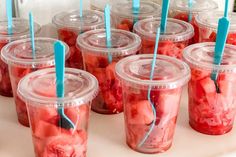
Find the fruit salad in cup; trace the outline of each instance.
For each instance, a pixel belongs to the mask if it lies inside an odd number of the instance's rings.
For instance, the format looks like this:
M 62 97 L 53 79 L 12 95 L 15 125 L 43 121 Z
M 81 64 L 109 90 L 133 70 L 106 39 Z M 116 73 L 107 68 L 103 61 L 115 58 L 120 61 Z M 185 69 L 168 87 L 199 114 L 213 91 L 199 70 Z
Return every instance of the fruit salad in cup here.
M 70 54 L 71 54 L 67 62 L 68 67 L 80 69 L 83 69 L 83 60 L 82 55 L 80 49 L 76 48 L 76 40 L 79 34 L 83 33 L 90 30 L 101 28 L 103 28 L 104 24 L 104 16 L 102 12 L 91 10 L 85 10 L 83 11 L 83 15 L 82 19 L 79 15 L 81 14 L 80 13 L 77 9 L 76 11 L 64 12 L 62 12 L 54 16 L 52 21 L 55 26 L 56 26 L 58 33 L 58 38 L 66 43 L 67 43 L 70 48 Z
M 36 49 L 34 58 L 32 55 L 31 41 L 28 37 L 27 39 L 23 39 L 15 41 L 12 42 L 3 48 L 2 51 L 1 57 L 3 61 L 4 61 L 8 68 L 13 94 L 16 106 L 16 110 L 19 123 L 27 127 L 29 127 L 29 123 L 27 111 L 25 102 L 20 99 L 17 94 L 17 90 L 19 81 L 25 76 L 35 71 L 42 69 L 53 67 L 55 63 L 54 58 L 54 42 L 56 42 L 56 39 L 46 38 L 35 38 L 35 45 Z M 69 56 L 69 49 L 67 45 L 64 43 L 64 45 L 66 45 L 66 58 L 70 57 Z
M 54 67 L 53 68 L 45 69 L 29 74 L 20 81 L 18 91 L 19 97 L 26 102 L 32 131 L 32 136 L 34 147 L 36 157 L 48 157 L 52 156 L 63 157 L 86 157 L 87 145 L 88 132 L 87 132 L 91 102 L 97 94 L 98 90 L 98 82 L 94 76 L 84 71 L 76 69 L 68 68 L 65 69 L 65 96 L 60 99 L 56 97 L 56 85 L 54 81 L 56 76 Z M 65 127 L 64 121 L 61 121 L 62 116 L 58 113 L 58 108 L 63 109 L 65 116 L 73 123 L 73 127 Z
M 166 55 L 180 59 L 182 59 L 182 53 L 184 48 L 191 44 L 192 38 L 194 34 L 194 30 L 192 26 L 189 23 L 175 19 L 168 18 L 166 32 L 163 34 L 161 34 L 158 47 L 158 54 Z M 151 54 L 154 52 L 155 44 L 156 28 L 160 26 L 161 20 L 161 18 L 151 18 L 149 19 L 141 20 L 135 24 L 134 28 L 134 32 L 140 36 L 142 40 L 142 47 L 140 52 L 144 54 Z
M 210 12 L 206 13 L 200 13 L 196 18 L 196 23 L 199 29 L 199 42 L 215 42 L 216 40 L 218 23 L 219 17 L 220 19 L 223 15 L 223 13 L 221 12 Z M 226 43 L 234 45 L 236 45 L 236 13 L 229 13 L 230 27 L 226 42 Z
M 204 14 L 210 11 L 214 11 L 218 8 L 218 4 L 212 0 L 196 0 L 192 1 L 192 7 L 190 8 L 188 4 L 189 2 L 189 0 L 175 0 L 170 3 L 170 7 L 169 16 L 172 18 L 178 19 L 183 21 L 188 22 L 194 27 L 194 34 L 193 43 L 197 43 L 200 42 L 199 39 L 199 29 L 197 24 L 196 23 L 196 17 L 199 13 L 203 13 Z
M 151 66 L 153 58 L 153 55 L 149 54 L 144 54 L 140 55 L 136 55 L 125 58 L 119 61 L 116 66 L 116 73 L 122 85 L 122 89 L 124 108 L 124 113 L 126 137 L 126 142 L 129 147 L 134 150 L 143 153 L 151 154 L 165 152 L 171 147 L 175 130 L 176 122 L 181 98 L 182 88 L 188 81 L 190 77 L 190 69 L 184 62 L 168 56 L 160 55 L 157 56 L 156 66 L 154 70 L 154 76 L 153 80 L 150 80 Z
M 8 22 L 5 20 L 0 20 L 0 55 L 2 52 L 2 50 L 4 46 L 11 42 L 19 39 L 26 38 L 30 36 L 29 25 L 29 21 L 25 19 L 17 18 L 13 18 L 13 21 L 12 34 L 8 34 Z M 8 65 L 0 59 L 0 95 L 8 97 L 12 97 L 13 95 L 10 79 L 8 68 Z M 36 23 L 34 23 L 35 28 L 34 31 L 36 35 L 40 30 L 40 26 Z
M 189 120 L 190 126 L 198 132 L 210 135 L 220 135 L 224 134 L 228 132 L 232 129 L 235 118 L 236 112 L 236 89 L 233 87 L 236 82 L 236 72 L 235 74 L 236 66 L 236 57 L 235 53 L 236 47 L 231 45 L 226 45 L 221 65 L 214 65 L 213 60 L 215 43 L 202 43 L 193 45 L 185 49 L 184 58 L 191 68 L 191 79 L 189 83 L 188 91 L 189 95 Z M 216 73 L 217 77 L 216 81 L 211 78 L 212 74 Z
M 133 3 L 128 1 L 126 2 L 117 2 L 112 5 L 111 10 L 111 15 L 113 24 L 115 28 L 124 30 L 132 32 L 133 30 L 133 26 L 137 21 L 148 18 L 159 17 L 161 16 L 161 7 L 160 5 L 150 1 L 141 1 L 140 4 L 140 9 L 139 11 L 133 10 L 132 4 Z
M 99 113 L 104 114 L 114 114 L 119 113 L 123 111 L 122 94 L 122 90 L 121 85 L 115 74 L 115 67 L 117 62 L 121 59 L 128 56 L 132 55 L 137 54 L 140 48 L 141 43 L 141 39 L 135 34 L 124 30 L 112 29 L 111 34 L 112 34 L 111 47 L 107 49 L 106 42 L 105 29 L 95 30 L 87 32 L 79 36 L 77 42 L 78 46 L 82 51 L 83 58 L 84 62 L 84 66 L 85 70 L 91 73 L 98 79 L 99 83 L 100 91 L 97 97 L 94 101 L 92 105 L 92 110 Z M 110 62 L 109 58 L 109 54 L 112 59 Z

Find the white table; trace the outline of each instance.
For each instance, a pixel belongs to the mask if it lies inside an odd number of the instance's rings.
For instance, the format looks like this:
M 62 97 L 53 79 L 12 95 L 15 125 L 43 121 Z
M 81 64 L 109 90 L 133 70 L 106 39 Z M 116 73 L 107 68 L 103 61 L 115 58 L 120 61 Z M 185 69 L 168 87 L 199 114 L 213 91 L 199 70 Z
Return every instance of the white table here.
M 92 113 L 90 121 L 89 135 L 88 150 L 87 157 L 159 157 L 227 157 L 236 157 L 236 130 L 235 128 L 228 134 L 221 136 L 210 136 L 201 134 L 194 131 L 189 127 L 188 123 L 187 106 L 186 91 L 185 89 L 182 99 L 181 106 L 176 128 L 173 145 L 170 150 L 165 153 L 154 155 L 147 155 L 135 152 L 128 147 L 125 143 L 125 139 L 123 118 L 123 114 L 115 115 L 101 115 L 94 113 Z M 13 104 L 13 99 L 9 98 L 0 97 L 0 157 L 33 157 L 34 155 L 30 129 L 22 126 L 17 123 L 14 102 Z

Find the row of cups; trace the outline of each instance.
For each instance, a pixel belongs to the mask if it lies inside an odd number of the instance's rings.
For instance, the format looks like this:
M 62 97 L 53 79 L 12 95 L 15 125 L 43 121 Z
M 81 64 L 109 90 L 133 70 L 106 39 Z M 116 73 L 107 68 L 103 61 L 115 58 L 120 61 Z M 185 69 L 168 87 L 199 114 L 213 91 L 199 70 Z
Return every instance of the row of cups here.
M 59 149 L 62 155 L 69 154 L 69 156 L 86 156 L 87 133 L 90 105 L 93 111 L 104 114 L 116 114 L 124 111 L 127 144 L 134 150 L 144 153 L 154 153 L 163 152 L 170 148 L 174 133 L 182 89 L 185 84 L 189 83 L 189 121 L 192 128 L 202 133 L 213 135 L 225 134 L 232 129 L 236 110 L 234 84 L 236 80 L 236 57 L 235 53 L 236 47 L 232 45 L 227 45 L 223 57 L 222 66 L 213 65 L 213 60 L 215 43 L 201 43 L 188 46 L 194 42 L 194 27 L 189 23 L 174 19 L 168 19 L 166 34 L 162 35 L 159 47 L 157 61 L 153 80 L 149 79 L 152 57 L 149 53 L 153 53 L 155 40 L 156 28 L 160 23 L 160 18 L 150 18 L 138 21 L 133 27 L 133 22 L 124 18 L 122 23 L 130 27 L 129 31 L 120 30 L 124 25 L 117 26 L 118 29 L 112 29 L 112 48 L 106 48 L 106 38 L 104 29 L 98 29 L 103 27 L 103 14 L 97 11 L 84 11 L 84 17 L 80 20 L 78 11 L 57 14 L 53 19 L 53 23 L 57 26 L 59 39 L 65 41 L 66 51 L 66 61 L 67 67 L 65 77 L 65 98 L 58 100 L 56 96 L 55 73 L 53 67 L 55 63 L 53 45 L 56 40 L 48 38 L 35 38 L 36 54 L 34 59 L 32 55 L 30 39 L 20 39 L 29 37 L 28 20 L 14 19 L 13 35 L 1 34 L 0 38 L 1 42 L 0 81 L 2 95 L 11 96 L 7 92 L 12 86 L 19 122 L 26 126 L 31 126 L 36 156 L 48 156 L 58 153 Z M 59 115 L 56 110 L 59 106 L 58 101 L 65 107 L 65 113 L 77 127 L 67 130 L 58 126 Z M 216 91 L 215 83 L 211 79 L 211 73 L 217 73 L 220 92 Z M 142 145 L 139 145 L 146 135 L 153 122 L 155 122 L 151 132 Z M 108 63 L 108 54 L 112 54 L 112 62 Z M 35 34 L 41 28 L 35 23 Z M 148 98 L 148 92 L 151 89 L 151 104 Z M 153 114 L 152 103 L 157 113 Z M 7 32 L 7 27 L 2 28 Z M 230 41 L 236 40 L 229 37 Z M 6 22 L 0 22 L 7 26 Z

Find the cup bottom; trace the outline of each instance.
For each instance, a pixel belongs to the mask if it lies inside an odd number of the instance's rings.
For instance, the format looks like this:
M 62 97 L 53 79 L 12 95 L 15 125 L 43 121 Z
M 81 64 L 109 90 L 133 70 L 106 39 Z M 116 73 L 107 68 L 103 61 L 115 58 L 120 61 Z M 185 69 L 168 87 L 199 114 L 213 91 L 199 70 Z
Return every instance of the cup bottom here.
M 13 94 L 11 93 L 0 91 L 0 95 L 6 97 L 13 97 Z
M 18 122 L 22 125 L 26 127 L 30 127 L 29 123 L 28 116 L 25 116 L 25 114 L 20 114 L 16 115 L 18 116 Z
M 222 135 L 227 133 L 231 131 L 233 127 L 232 125 L 224 126 L 225 127 L 219 126 L 214 127 L 212 126 L 203 126 L 203 124 L 197 123 L 193 121 L 189 121 L 189 126 L 190 124 L 191 128 L 198 132 L 203 133 L 201 134 L 214 135 Z
M 140 153 L 147 154 L 154 154 L 163 153 L 170 149 L 170 148 L 172 145 L 172 143 L 171 142 L 165 146 L 163 147 L 159 147 L 154 149 L 154 148 L 151 149 L 143 148 L 144 149 L 140 148 L 134 147 L 127 141 L 126 140 L 126 144 L 133 150 Z
M 105 103 L 101 94 L 99 94 L 94 100 L 92 103 L 91 110 L 92 108 L 92 111 L 96 112 L 96 113 L 108 115 L 117 114 L 121 113 L 122 112 L 117 112 L 115 109 L 113 110 L 108 109 L 106 103 Z

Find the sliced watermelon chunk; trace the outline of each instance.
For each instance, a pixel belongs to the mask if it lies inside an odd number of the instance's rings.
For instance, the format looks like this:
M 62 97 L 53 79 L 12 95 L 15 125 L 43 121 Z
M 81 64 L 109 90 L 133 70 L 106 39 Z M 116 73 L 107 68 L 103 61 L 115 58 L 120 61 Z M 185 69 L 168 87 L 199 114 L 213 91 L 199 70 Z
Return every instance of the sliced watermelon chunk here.
M 151 123 L 154 119 L 154 117 L 151 105 L 149 101 L 148 100 L 144 100 L 142 101 L 135 102 L 131 102 L 127 104 L 126 103 L 125 113 L 127 117 L 128 123 L 131 124 L 142 124 L 147 125 Z
M 132 33 L 133 27 L 133 21 L 132 23 L 129 19 L 125 19 L 121 21 L 121 23 L 117 25 L 117 29 L 123 29 L 121 30 L 131 31 Z

